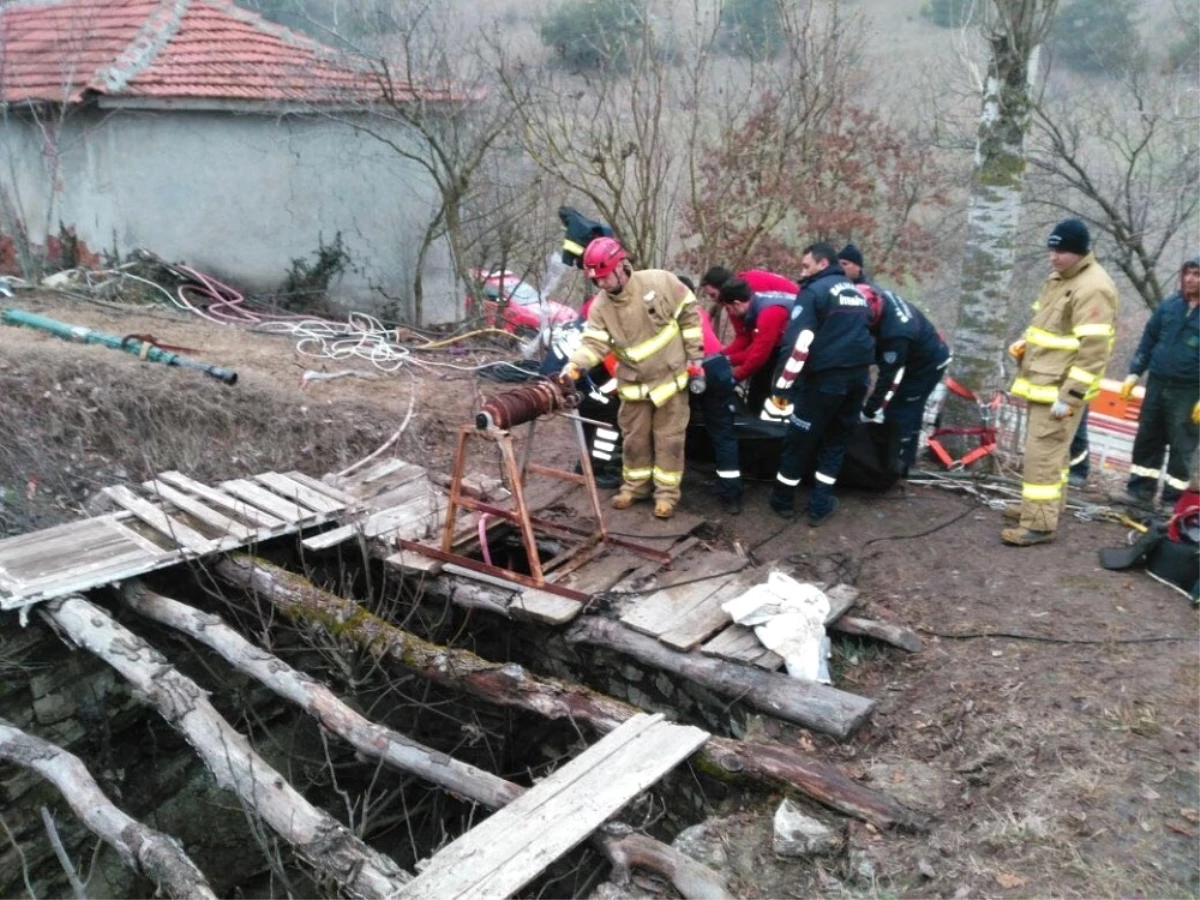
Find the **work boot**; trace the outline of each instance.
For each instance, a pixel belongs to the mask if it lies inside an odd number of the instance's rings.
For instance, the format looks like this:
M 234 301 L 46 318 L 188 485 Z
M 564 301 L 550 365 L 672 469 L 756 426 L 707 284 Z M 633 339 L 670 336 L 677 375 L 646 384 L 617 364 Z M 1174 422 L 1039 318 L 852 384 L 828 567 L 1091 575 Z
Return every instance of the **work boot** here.
M 742 510 L 742 497 L 740 493 L 735 495 L 723 495 L 719 496 L 719 501 L 725 513 L 732 515 L 739 515 Z
M 828 506 L 819 511 L 815 511 L 810 507 L 808 511 L 808 525 L 811 527 L 818 527 L 834 515 L 840 507 L 840 501 L 835 497 L 830 497 Z
M 661 519 L 669 519 L 675 514 L 674 502 L 667 500 L 659 500 L 655 502 L 654 517 Z
M 1109 502 L 1115 505 L 1128 506 L 1144 510 L 1153 510 L 1155 506 L 1153 497 L 1146 497 L 1132 493 L 1127 489 L 1124 489 L 1110 493 Z
M 1071 473 L 1068 477 L 1068 485 L 1072 488 L 1081 490 L 1086 488 L 1088 476 L 1084 474 Z
M 625 491 L 620 491 L 612 498 L 611 505 L 614 509 L 622 510 L 631 507 L 638 498 L 632 493 Z
M 1001 538 L 1004 543 L 1011 546 L 1025 547 L 1043 543 L 1048 543 L 1054 540 L 1054 532 L 1048 531 L 1038 531 L 1018 527 L 1005 529 L 1001 533 Z
M 784 495 L 777 489 L 773 488 L 768 497 L 768 503 L 770 507 L 776 514 L 785 519 L 792 519 L 795 515 L 794 497 L 788 495 Z

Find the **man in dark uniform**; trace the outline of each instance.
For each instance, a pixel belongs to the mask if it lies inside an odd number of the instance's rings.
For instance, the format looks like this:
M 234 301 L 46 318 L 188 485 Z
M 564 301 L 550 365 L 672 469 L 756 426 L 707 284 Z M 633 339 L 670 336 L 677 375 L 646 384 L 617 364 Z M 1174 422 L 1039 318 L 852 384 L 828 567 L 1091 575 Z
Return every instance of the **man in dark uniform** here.
M 891 461 L 892 471 L 904 478 L 915 460 L 926 401 L 942 378 L 951 359 L 950 351 L 939 333 L 922 312 L 891 291 L 878 291 L 866 285 L 859 285 L 860 291 L 867 292 L 872 311 L 872 331 L 875 336 L 878 373 L 874 389 L 864 406 L 861 418 L 865 421 L 889 422 L 895 426 L 899 444 L 897 457 Z
M 837 264 L 837 251 L 828 243 L 816 243 L 805 249 L 801 262 L 800 288 L 782 344 L 781 362 L 772 385 L 772 393 L 764 406 L 763 418 L 774 420 L 786 419 L 788 427 L 781 451 L 779 472 L 768 503 L 782 518 L 794 517 L 795 490 L 815 453 L 817 464 L 814 483 L 808 499 L 808 523 L 815 528 L 836 512 L 840 503 L 831 493 L 843 462 L 850 433 L 857 423 L 869 384 L 869 367 L 874 360 L 875 343 L 870 331 L 870 311 L 867 300 Z
M 1110 497 L 1113 502 L 1134 507 L 1153 508 L 1164 458 L 1169 450 L 1162 494 L 1163 504 L 1171 508 L 1188 485 L 1190 467 L 1198 442 L 1197 406 L 1200 401 L 1200 256 L 1185 263 L 1180 274 L 1180 290 L 1161 302 L 1148 321 L 1121 390 L 1121 396 L 1128 400 L 1143 371 L 1149 373 L 1132 454 L 1130 474 L 1126 489 Z

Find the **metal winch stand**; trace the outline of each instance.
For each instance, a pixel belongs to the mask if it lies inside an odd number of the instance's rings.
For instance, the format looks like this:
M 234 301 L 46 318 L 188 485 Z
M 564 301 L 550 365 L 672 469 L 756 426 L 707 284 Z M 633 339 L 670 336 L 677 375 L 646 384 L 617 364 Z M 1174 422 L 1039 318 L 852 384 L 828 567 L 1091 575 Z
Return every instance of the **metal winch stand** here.
M 511 432 L 494 426 L 482 429 L 468 425 L 460 425 L 440 550 L 405 540 L 399 542 L 401 547 L 484 574 L 540 589 L 586 603 L 590 595 L 548 581 L 546 575 L 552 571 L 560 578 L 585 564 L 597 555 L 606 543 L 622 547 L 650 559 L 669 564 L 671 558 L 666 552 L 609 536 L 606 529 L 585 438 L 579 420 L 574 422 L 582 469 L 581 474 L 531 462 L 536 419 L 529 424 L 522 462 L 518 462 Z M 452 552 L 459 508 L 506 520 L 519 527 L 530 570 L 529 576 Z M 526 502 L 525 485 L 529 473 L 584 486 L 597 525 L 591 530 L 533 516 Z M 512 508 L 508 509 L 476 499 L 463 492 L 462 485 L 472 441 L 485 441 L 497 445 L 500 451 L 502 476 L 512 495 Z M 582 539 L 543 564 L 539 558 L 535 531 Z

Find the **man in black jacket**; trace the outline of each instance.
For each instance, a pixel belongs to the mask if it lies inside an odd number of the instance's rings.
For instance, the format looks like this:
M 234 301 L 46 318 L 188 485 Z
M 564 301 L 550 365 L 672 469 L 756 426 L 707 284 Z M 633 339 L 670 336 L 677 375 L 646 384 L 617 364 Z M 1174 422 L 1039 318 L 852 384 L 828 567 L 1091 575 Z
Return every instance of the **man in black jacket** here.
M 1111 496 L 1112 502 L 1130 506 L 1153 508 L 1164 457 L 1169 446 L 1169 457 L 1162 493 L 1162 503 L 1171 507 L 1188 486 L 1189 468 L 1198 443 L 1197 411 L 1200 400 L 1200 256 L 1183 265 L 1180 277 L 1180 290 L 1161 302 L 1149 319 L 1121 390 L 1121 396 L 1128 400 L 1142 372 L 1149 372 L 1132 454 L 1130 474 L 1126 489 Z
M 870 312 L 867 300 L 837 264 L 837 250 L 828 243 L 816 243 L 805 249 L 801 262 L 801 290 L 792 309 L 791 319 L 781 345 L 781 360 L 762 417 L 771 420 L 787 419 L 788 427 L 781 451 L 779 472 L 768 503 L 782 518 L 794 517 L 795 490 L 815 454 L 817 463 L 814 484 L 808 499 L 808 524 L 815 527 L 830 517 L 840 505 L 831 492 L 843 463 L 849 437 L 859 418 L 869 381 L 869 367 L 874 358 L 874 340 L 869 330 Z
M 915 460 L 926 401 L 942 378 L 950 361 L 950 351 L 939 333 L 922 312 L 891 291 L 879 291 L 861 284 L 859 290 L 867 294 L 872 308 L 872 331 L 876 339 L 876 358 L 878 373 L 874 389 L 863 407 L 863 421 L 886 421 L 894 424 L 899 443 L 897 458 L 891 461 L 892 471 L 904 478 Z

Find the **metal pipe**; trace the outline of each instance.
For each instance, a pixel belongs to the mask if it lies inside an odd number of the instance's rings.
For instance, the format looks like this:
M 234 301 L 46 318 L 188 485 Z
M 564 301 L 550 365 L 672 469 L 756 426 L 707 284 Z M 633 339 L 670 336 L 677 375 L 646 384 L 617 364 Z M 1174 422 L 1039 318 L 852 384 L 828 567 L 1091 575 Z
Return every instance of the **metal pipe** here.
M 2 310 L 0 314 L 0 323 L 34 328 L 71 341 L 105 346 L 111 349 L 122 350 L 143 359 L 171 366 L 198 370 L 228 385 L 236 384 L 238 376 L 234 371 L 194 360 L 161 349 L 148 342 L 135 338 L 122 338 L 83 326 L 73 325 L 21 310 Z

